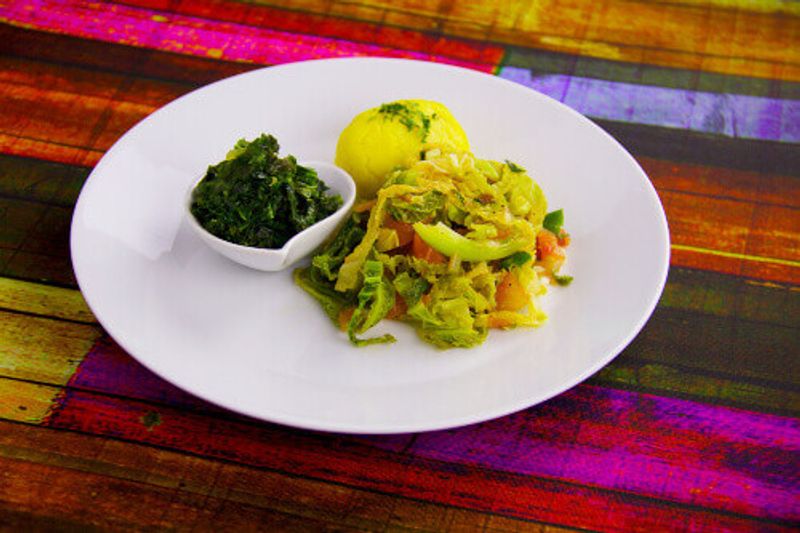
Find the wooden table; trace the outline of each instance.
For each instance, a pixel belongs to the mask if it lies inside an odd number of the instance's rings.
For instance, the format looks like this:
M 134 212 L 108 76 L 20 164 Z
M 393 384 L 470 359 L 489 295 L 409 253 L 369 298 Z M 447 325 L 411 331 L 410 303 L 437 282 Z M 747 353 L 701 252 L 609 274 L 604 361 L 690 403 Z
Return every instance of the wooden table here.
M 800 521 L 800 137 L 800 4 L 775 0 L 676 0 L 668 2 L 564 0 L 519 1 L 253 0 L 137 0 L 85 3 L 74 0 L 0 0 L 0 401 L 0 529 L 356 530 L 491 531 L 639 530 L 782 530 Z M 658 190 L 669 219 L 673 243 L 670 278 L 655 314 L 639 336 L 614 362 L 581 385 L 548 402 L 501 419 L 451 431 L 378 437 L 323 434 L 254 421 L 220 410 L 182 392 L 143 369 L 102 330 L 80 296 L 70 264 L 69 223 L 78 192 L 93 166 L 122 133 L 162 105 L 203 84 L 263 65 L 349 55 L 397 56 L 457 64 L 514 80 L 560 100 L 597 121 L 635 155 Z

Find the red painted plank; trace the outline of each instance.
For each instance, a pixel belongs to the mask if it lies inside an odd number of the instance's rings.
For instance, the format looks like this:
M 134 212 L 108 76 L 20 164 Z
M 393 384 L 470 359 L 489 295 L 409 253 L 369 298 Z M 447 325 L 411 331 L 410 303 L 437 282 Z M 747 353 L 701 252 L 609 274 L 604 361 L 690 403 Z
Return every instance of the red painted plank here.
M 616 531 L 652 531 L 665 528 L 702 530 L 713 529 L 749 531 L 779 530 L 776 525 L 752 521 L 746 518 L 675 506 L 640 498 L 634 495 L 558 483 L 537 478 L 437 462 L 374 449 L 353 439 L 287 430 L 273 425 L 248 425 L 236 421 L 211 418 L 159 408 L 159 425 L 145 424 L 153 408 L 144 404 L 72 391 L 60 413 L 49 420 L 51 426 L 97 434 L 108 435 L 234 461 L 406 496 L 479 510 L 560 524 Z
M 144 442 L 209 456 L 456 505 L 573 526 L 611 528 L 634 525 L 638 529 L 656 528 L 711 527 L 723 516 L 710 513 L 710 509 L 781 521 L 800 520 L 796 482 L 800 460 L 800 426 L 793 419 L 597 387 L 581 386 L 541 406 L 509 417 L 468 428 L 420 435 L 408 454 L 374 450 L 383 446 L 398 450 L 398 437 L 349 438 L 302 432 L 265 424 L 253 424 L 70 390 L 48 425 Z M 746 527 L 746 519 L 728 516 L 728 527 Z M 684 504 L 673 508 L 650 498 Z M 705 511 L 695 511 L 695 506 L 710 508 Z

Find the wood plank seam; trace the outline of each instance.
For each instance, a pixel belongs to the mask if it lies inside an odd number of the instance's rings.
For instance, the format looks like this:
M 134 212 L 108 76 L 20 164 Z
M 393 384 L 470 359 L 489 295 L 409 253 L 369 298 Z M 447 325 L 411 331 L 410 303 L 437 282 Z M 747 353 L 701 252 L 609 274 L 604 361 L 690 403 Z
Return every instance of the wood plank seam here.
M 621 495 L 627 499 L 653 503 L 671 508 L 713 513 L 734 518 L 750 520 L 760 523 L 792 527 L 793 521 L 761 517 L 727 510 L 707 507 L 652 497 L 635 492 L 583 484 L 561 479 L 553 479 L 542 476 L 536 476 L 537 480 L 542 483 L 555 486 L 569 486 L 588 489 L 604 493 Z M 363 490 L 394 497 L 401 497 L 420 502 L 435 503 L 425 499 L 390 492 L 322 477 L 317 477 L 278 468 L 259 465 L 255 465 L 229 458 L 203 454 L 166 445 L 140 441 L 116 435 L 103 435 L 104 437 L 117 441 L 130 443 L 173 452 L 178 451 L 182 454 L 246 467 L 314 481 L 322 481 L 348 488 Z M 414 458 L 416 462 L 434 468 L 438 467 L 447 470 L 451 463 L 425 458 Z M 96 436 L 101 434 L 84 431 L 58 427 L 58 431 L 67 431 L 84 435 Z M 532 522 L 543 523 L 549 523 L 542 521 L 529 519 L 512 514 L 505 514 L 507 516 Z M 521 482 L 528 477 L 503 471 L 503 475 L 519 478 Z M 24 424 L 24 422 L 8 421 L 9 423 Z M 452 504 L 447 504 L 448 507 L 458 507 Z M 469 506 L 460 508 L 470 510 Z

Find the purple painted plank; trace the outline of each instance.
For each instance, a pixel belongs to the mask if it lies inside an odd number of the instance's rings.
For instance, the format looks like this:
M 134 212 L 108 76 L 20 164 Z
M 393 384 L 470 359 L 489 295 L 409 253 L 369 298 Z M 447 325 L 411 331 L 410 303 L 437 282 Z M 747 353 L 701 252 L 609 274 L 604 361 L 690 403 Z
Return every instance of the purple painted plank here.
M 514 67 L 503 67 L 498 75 L 504 78 L 525 85 L 558 100 L 583 114 L 594 118 L 699 131 L 732 137 L 800 143 L 800 101 L 732 94 L 721 94 L 618 82 L 564 75 L 533 75 L 530 70 Z
M 494 421 L 461 429 L 420 434 L 408 453 L 427 458 L 631 492 L 669 500 L 769 518 L 800 521 L 800 421 L 790 418 L 594 386 L 582 385 L 540 406 Z
M 640 494 L 667 500 L 781 520 L 800 520 L 800 421 L 791 418 L 607 388 L 582 385 L 546 403 L 508 417 L 460 429 L 421 434 L 405 453 L 423 460 L 430 459 L 518 475 L 527 475 Z M 138 364 L 111 340 L 105 337 L 91 349 L 70 382 L 71 386 L 219 414 L 225 412 L 175 388 Z M 389 451 L 398 452 L 410 445 L 410 435 L 350 438 Z
M 222 410 L 187 393 L 165 381 L 141 365 L 124 351 L 117 343 L 107 336 L 102 336 L 91 348 L 71 378 L 68 386 L 94 391 L 119 395 L 131 398 L 158 402 L 180 407 L 187 407 L 209 409 L 218 411 Z
M 233 414 L 229 411 L 211 404 L 188 393 L 164 380 L 144 367 L 129 355 L 109 336 L 104 335 L 94 343 L 69 381 L 68 387 L 109 394 L 145 401 L 159 403 L 178 408 L 189 408 L 194 411 L 221 414 L 238 420 L 247 421 L 249 417 Z M 383 436 L 380 440 L 381 448 L 390 451 L 399 451 L 408 446 L 411 439 L 410 435 Z

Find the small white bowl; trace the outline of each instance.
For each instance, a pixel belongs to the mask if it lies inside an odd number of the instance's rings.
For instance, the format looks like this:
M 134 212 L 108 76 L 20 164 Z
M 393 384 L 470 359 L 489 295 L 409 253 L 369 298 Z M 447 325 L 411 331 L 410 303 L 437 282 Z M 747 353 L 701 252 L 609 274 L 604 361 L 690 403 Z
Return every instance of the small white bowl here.
M 210 233 L 201 226 L 192 214 L 190 208 L 194 189 L 202 179 L 195 183 L 188 192 L 185 202 L 185 208 L 190 226 L 210 248 L 230 259 L 245 266 L 262 271 L 280 271 L 292 265 L 318 248 L 346 217 L 353 205 L 356 194 L 355 184 L 351 176 L 339 167 L 329 163 L 316 161 L 297 162 L 298 164 L 316 170 L 318 176 L 329 188 L 330 193 L 338 193 L 342 198 L 343 204 L 337 211 L 292 237 L 279 249 L 260 248 L 240 245 L 222 239 Z

